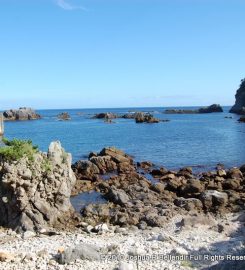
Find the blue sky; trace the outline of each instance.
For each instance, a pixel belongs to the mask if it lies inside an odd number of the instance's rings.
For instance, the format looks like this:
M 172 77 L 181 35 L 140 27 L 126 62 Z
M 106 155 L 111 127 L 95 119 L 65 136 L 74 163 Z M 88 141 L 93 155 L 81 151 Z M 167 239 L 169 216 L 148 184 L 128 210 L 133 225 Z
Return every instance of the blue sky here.
M 245 37 L 244 33 L 245 17 L 245 1 L 228 0 L 0 0 L 0 109 L 23 106 L 31 106 L 35 108 L 73 108 L 110 107 L 208 105 L 214 103 L 231 106 L 234 102 L 234 94 L 241 80 L 245 75 L 244 69 L 245 57 Z

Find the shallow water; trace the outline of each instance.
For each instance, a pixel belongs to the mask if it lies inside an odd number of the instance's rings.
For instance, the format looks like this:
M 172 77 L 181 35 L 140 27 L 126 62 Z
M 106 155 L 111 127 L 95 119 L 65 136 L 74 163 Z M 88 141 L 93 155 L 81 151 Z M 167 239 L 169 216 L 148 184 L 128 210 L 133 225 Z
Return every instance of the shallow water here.
M 50 142 L 54 140 L 60 140 L 65 149 L 73 154 L 73 161 L 83 158 L 91 151 L 100 151 L 103 147 L 110 146 L 115 146 L 134 156 L 137 161 L 149 160 L 158 165 L 173 169 L 185 166 L 202 166 L 207 169 L 212 168 L 218 163 L 222 163 L 229 167 L 233 166 L 237 166 L 245 163 L 245 124 L 237 122 L 238 116 L 232 115 L 234 119 L 226 119 L 225 116 L 232 116 L 228 112 L 230 107 L 225 107 L 225 113 L 178 115 L 171 115 L 161 113 L 167 108 L 149 108 L 101 109 L 54 110 L 42 110 L 38 111 L 44 118 L 40 120 L 17 122 L 5 122 L 5 136 L 9 138 L 14 138 L 31 139 L 41 150 L 46 151 Z M 101 112 L 125 113 L 129 111 L 153 111 L 155 116 L 161 119 L 169 119 L 172 121 L 156 124 L 136 124 L 134 120 L 130 119 L 115 119 L 116 124 L 107 124 L 98 119 L 90 119 L 93 114 Z M 72 116 L 72 121 L 58 121 L 56 116 L 60 113 L 66 111 Z
M 107 199 L 106 201 L 101 194 L 101 193 L 94 191 L 90 191 L 92 192 L 84 192 L 79 194 L 75 196 L 70 198 L 71 203 L 76 211 L 79 212 L 84 209 L 87 205 L 92 204 L 100 204 L 107 203 Z

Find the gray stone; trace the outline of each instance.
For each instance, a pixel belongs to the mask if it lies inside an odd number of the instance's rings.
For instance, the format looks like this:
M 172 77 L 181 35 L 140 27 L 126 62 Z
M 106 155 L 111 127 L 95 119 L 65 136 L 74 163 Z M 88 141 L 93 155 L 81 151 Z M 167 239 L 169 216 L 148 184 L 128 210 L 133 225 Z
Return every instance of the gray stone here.
M 100 253 L 98 252 L 99 250 L 97 247 L 87 244 L 84 243 L 77 246 L 66 249 L 63 253 L 60 254 L 59 261 L 60 264 L 68 264 L 74 262 L 79 259 L 81 260 L 85 260 L 96 261 L 100 260 Z
M 74 214 L 74 210 L 70 202 L 71 191 L 76 181 L 75 176 L 71 168 L 71 155 L 65 152 L 61 146 L 60 142 L 52 142 L 49 147 L 48 154 L 38 152 L 33 155 L 33 161 L 30 163 L 27 157 L 21 158 L 17 163 L 9 161 L 5 161 L 3 166 L 0 170 L 1 175 L 0 188 L 0 197 L 8 199 L 0 201 L 0 225 L 9 227 L 15 230 L 26 231 L 40 230 L 50 226 L 59 227 L 62 223 L 68 226 L 69 222 Z

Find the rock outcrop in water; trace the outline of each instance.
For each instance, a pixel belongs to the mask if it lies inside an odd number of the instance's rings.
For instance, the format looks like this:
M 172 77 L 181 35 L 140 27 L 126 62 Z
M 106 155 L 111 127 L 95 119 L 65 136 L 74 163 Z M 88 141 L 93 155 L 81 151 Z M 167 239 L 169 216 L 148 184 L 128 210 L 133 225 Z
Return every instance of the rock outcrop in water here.
M 65 152 L 61 146 L 60 142 L 51 142 L 47 153 L 38 152 L 33 155 L 33 160 L 28 159 L 28 157 L 23 157 L 17 161 L 8 161 L 1 158 L 0 175 L 0 225 L 21 231 L 24 230 L 39 230 L 50 226 L 57 227 L 67 227 L 72 222 L 72 218 L 74 214 L 74 210 L 70 202 L 71 191 L 76 181 L 75 176 L 71 168 L 71 155 Z
M 165 110 L 165 113 L 170 114 L 195 114 L 210 113 L 214 113 L 223 112 L 223 108 L 218 104 L 214 104 L 207 107 L 203 107 L 196 110 L 180 109 L 171 109 Z
M 118 117 L 116 114 L 109 112 L 105 113 L 100 113 L 93 116 L 92 118 L 97 119 L 114 119 Z
M 136 113 L 135 115 L 135 119 L 136 123 L 159 123 L 160 121 L 160 120 L 156 118 L 151 114 L 139 112 L 140 113 Z
M 107 204 L 90 204 L 81 210 L 84 221 L 92 225 L 95 225 L 102 222 L 123 226 L 128 225 L 135 225 L 139 228 L 162 226 L 174 215 L 178 214 L 195 213 L 206 213 L 221 214 L 230 211 L 239 211 L 244 209 L 245 197 L 245 191 L 244 187 L 245 179 L 245 171 L 244 167 L 226 170 L 220 166 L 215 172 L 206 172 L 199 175 L 193 174 L 192 168 L 184 168 L 178 171 L 171 171 L 164 168 L 154 168 L 150 162 L 146 162 L 135 164 L 130 157 L 120 150 L 113 148 L 106 148 L 98 154 L 92 152 L 88 161 L 80 161 L 74 164 L 73 168 L 78 179 L 76 192 L 82 191 L 95 190 L 101 193 L 108 202 Z M 108 175 L 107 181 L 103 179 Z M 150 173 L 154 180 L 149 177 Z M 87 182 L 90 181 L 89 189 Z
M 59 120 L 64 121 L 71 120 L 71 118 L 68 112 L 64 112 L 60 113 L 57 117 Z
M 14 109 L 8 110 L 3 112 L 4 120 L 7 121 L 25 120 L 33 120 L 40 119 L 41 117 L 40 115 L 35 112 L 32 108 L 28 108 L 24 107 L 16 110 Z
M 238 121 L 242 123 L 245 123 L 245 117 L 240 117 Z
M 245 80 L 244 78 L 241 82 L 240 86 L 236 93 L 236 97 L 235 95 L 236 100 L 235 105 L 231 108 L 230 112 L 233 113 L 244 115 L 245 115 Z

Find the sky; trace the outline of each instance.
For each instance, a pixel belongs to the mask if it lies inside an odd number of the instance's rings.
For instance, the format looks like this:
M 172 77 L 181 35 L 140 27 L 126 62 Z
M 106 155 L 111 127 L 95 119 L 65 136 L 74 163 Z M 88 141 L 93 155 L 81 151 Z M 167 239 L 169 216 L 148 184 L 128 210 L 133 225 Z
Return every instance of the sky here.
M 25 106 L 41 109 L 58 108 L 103 108 L 128 107 L 202 106 L 217 103 L 224 105 L 232 105 L 235 100 L 234 96 L 241 79 L 245 77 L 245 37 L 244 33 L 245 17 L 245 0 L 239 0 L 0 0 L 0 110 Z

